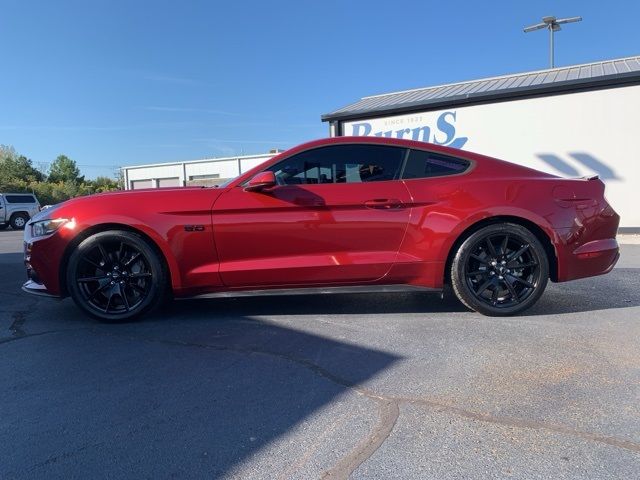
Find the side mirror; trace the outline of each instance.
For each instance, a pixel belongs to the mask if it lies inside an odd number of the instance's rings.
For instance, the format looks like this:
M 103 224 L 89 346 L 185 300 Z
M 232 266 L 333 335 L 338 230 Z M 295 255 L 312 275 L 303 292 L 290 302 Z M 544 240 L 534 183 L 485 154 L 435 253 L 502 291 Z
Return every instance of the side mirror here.
M 248 192 L 259 192 L 276 186 L 277 184 L 275 176 L 272 171 L 264 171 L 257 174 L 251 178 L 245 187 L 244 190 Z

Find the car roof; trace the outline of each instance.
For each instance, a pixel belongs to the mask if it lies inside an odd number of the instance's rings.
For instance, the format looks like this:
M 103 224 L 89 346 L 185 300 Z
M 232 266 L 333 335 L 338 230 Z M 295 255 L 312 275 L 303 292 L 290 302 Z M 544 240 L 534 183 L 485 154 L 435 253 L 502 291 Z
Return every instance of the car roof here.
M 311 149 L 315 147 L 338 144 L 376 144 L 396 146 L 426 150 L 440 151 L 452 155 L 459 155 L 462 150 L 459 149 L 431 143 L 413 140 L 390 137 L 364 136 L 340 136 L 338 137 L 332 137 L 324 138 L 307 142 L 285 151 L 284 154 L 289 154 L 294 151 Z
M 301 144 L 280 153 L 269 160 L 247 171 L 229 183 L 226 187 L 233 187 L 241 184 L 268 165 L 272 165 L 284 159 L 299 153 L 316 148 L 334 145 L 354 144 L 365 145 L 384 145 L 423 150 L 440 153 L 472 162 L 473 167 L 466 173 L 471 173 L 472 169 L 475 174 L 490 175 L 497 177 L 503 177 L 523 175 L 529 177 L 533 176 L 541 178 L 558 178 L 553 175 L 542 172 L 525 166 L 466 150 L 426 142 L 388 137 L 364 136 L 340 136 L 338 137 L 329 137 L 311 141 Z

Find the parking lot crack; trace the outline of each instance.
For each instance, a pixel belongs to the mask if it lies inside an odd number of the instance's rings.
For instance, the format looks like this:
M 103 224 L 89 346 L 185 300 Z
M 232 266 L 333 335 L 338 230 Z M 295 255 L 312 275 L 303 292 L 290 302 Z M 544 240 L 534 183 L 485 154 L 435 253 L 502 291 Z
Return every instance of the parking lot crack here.
M 33 466 L 30 470 L 32 472 L 37 469 L 59 462 L 59 461 L 68 459 L 82 453 L 87 450 L 92 448 L 96 448 L 104 445 L 104 442 L 98 442 L 98 443 L 83 445 L 75 449 L 70 451 L 66 451 L 54 456 L 49 457 L 48 459 Z
M 399 407 L 397 402 L 376 397 L 367 397 L 372 399 L 377 403 L 379 411 L 379 418 L 376 425 L 367 438 L 363 440 L 348 454 L 341 459 L 338 463 L 328 470 L 325 471 L 321 478 L 326 479 L 346 479 L 363 463 L 372 456 L 391 434 L 399 416 Z
M 281 352 L 265 349 L 258 347 L 245 347 L 233 345 L 224 345 L 173 340 L 154 338 L 145 338 L 119 334 L 93 329 L 94 332 L 98 334 L 128 339 L 128 340 L 177 346 L 207 349 L 251 355 L 263 355 L 277 358 L 294 363 L 298 364 L 311 371 L 317 375 L 339 385 L 353 390 L 362 395 L 370 395 L 367 391 L 358 387 L 354 382 L 336 375 L 320 366 L 304 358 L 298 357 Z
M 631 451 L 635 453 L 640 453 L 640 443 L 625 439 L 609 436 L 602 434 L 574 429 L 566 425 L 549 423 L 541 421 L 521 419 L 510 417 L 499 417 L 489 414 L 475 412 L 458 407 L 437 402 L 422 398 L 402 397 L 393 397 L 397 402 L 423 406 L 451 413 L 472 420 L 516 428 L 520 428 L 540 430 L 571 436 L 585 440 L 592 441 Z
M 26 335 L 26 334 L 23 328 L 24 324 L 26 320 L 26 313 L 22 311 L 12 312 L 12 317 L 13 321 L 9 329 L 13 337 L 21 337 Z
M 0 344 L 5 344 L 13 342 L 20 340 L 30 339 L 30 338 L 61 333 L 69 332 L 73 332 L 83 330 L 88 330 L 83 328 L 74 328 L 76 329 L 68 328 L 70 329 L 49 330 L 40 332 L 30 333 L 23 332 L 22 334 L 15 335 L 8 337 L 0 338 Z

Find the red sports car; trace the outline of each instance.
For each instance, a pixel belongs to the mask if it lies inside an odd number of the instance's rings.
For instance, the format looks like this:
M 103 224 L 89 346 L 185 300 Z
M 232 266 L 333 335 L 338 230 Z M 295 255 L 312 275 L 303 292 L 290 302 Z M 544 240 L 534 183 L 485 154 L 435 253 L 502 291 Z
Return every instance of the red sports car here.
M 34 215 L 25 230 L 25 261 L 29 280 L 22 286 L 26 292 L 59 297 L 71 296 L 82 310 L 107 322 L 127 319 L 157 307 L 167 297 L 210 297 L 273 294 L 379 291 L 441 291 L 447 283 L 466 306 L 486 315 L 513 315 L 531 306 L 542 294 L 549 279 L 558 282 L 608 273 L 619 257 L 616 235 L 619 217 L 604 199 L 604 185 L 598 178 L 564 179 L 486 156 L 422 142 L 372 137 L 337 137 L 307 143 L 287 151 L 220 187 L 156 189 L 109 193 L 73 199 Z

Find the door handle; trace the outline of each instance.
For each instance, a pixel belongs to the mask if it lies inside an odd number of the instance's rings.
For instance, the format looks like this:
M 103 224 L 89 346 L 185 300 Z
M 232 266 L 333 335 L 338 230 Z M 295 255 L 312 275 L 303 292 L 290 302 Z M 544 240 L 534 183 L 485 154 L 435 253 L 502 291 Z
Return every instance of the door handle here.
M 403 207 L 403 203 L 398 199 L 373 199 L 364 202 L 365 207 L 369 208 L 378 209 L 397 209 Z

